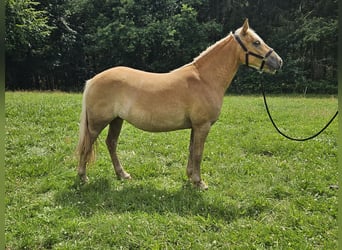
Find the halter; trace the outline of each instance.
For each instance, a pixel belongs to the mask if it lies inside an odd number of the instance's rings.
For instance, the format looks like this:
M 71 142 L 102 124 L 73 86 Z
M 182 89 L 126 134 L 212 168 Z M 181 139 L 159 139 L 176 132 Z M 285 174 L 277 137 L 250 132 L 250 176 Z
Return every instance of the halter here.
M 234 30 L 233 34 L 235 39 L 240 45 L 245 52 L 245 65 L 248 66 L 249 66 L 249 55 L 250 55 L 262 60 L 262 62 L 260 66 L 259 71 L 262 71 L 266 61 L 267 61 L 267 58 L 272 54 L 273 50 L 272 48 L 264 55 L 266 56 L 262 56 L 253 52 L 249 51 L 245 45 L 243 43 L 240 38 L 237 34 L 236 35 Z

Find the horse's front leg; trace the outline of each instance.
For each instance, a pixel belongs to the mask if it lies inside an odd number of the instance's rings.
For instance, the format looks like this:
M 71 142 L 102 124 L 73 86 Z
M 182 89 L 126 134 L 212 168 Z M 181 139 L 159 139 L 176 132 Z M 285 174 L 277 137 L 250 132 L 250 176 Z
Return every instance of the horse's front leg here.
M 189 179 L 190 181 L 193 173 L 193 160 L 192 162 L 193 149 L 194 133 L 192 128 L 191 130 L 190 140 L 189 147 L 189 154 L 187 168 L 187 175 Z
M 201 178 L 200 165 L 201 164 L 204 147 L 205 141 L 209 132 L 210 128 L 210 124 L 206 124 L 199 126 L 195 126 L 192 128 L 190 144 L 190 152 L 187 170 L 187 173 L 190 180 L 193 184 L 201 189 L 208 189 L 208 187 L 205 183 Z

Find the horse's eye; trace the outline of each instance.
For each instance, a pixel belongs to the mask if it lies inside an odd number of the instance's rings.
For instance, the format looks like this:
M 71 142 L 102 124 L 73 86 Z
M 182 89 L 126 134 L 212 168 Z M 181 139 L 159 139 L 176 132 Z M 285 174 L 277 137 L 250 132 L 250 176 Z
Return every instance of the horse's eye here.
M 257 47 L 261 44 L 259 40 L 256 41 L 255 42 L 254 40 L 253 45 Z

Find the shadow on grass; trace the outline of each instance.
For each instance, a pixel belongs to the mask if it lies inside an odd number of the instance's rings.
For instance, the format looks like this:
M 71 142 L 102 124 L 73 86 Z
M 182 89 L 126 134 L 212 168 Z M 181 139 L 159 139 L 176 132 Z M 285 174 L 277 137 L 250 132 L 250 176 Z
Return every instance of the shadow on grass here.
M 248 214 L 241 212 L 241 208 L 236 204 L 231 204 L 223 203 L 220 197 L 208 200 L 208 193 L 200 191 L 192 187 L 189 183 L 184 181 L 183 187 L 175 191 L 161 190 L 153 186 L 143 185 L 130 182 L 120 186 L 113 186 L 108 179 L 102 178 L 81 186 L 77 184 L 66 188 L 58 192 L 55 197 L 56 202 L 61 205 L 77 208 L 82 216 L 90 216 L 100 210 L 108 210 L 112 212 L 119 213 L 133 212 L 137 211 L 144 212 L 151 214 L 156 213 L 163 215 L 164 214 L 174 213 L 183 216 L 201 216 L 214 218 L 230 222 L 242 216 L 249 216 Z M 253 210 L 253 206 L 246 209 Z

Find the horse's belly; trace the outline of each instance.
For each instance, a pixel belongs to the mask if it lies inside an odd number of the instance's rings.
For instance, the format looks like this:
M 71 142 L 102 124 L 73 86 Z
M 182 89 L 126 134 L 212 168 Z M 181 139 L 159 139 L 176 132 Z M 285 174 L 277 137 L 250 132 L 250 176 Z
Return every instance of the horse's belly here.
M 140 129 L 151 132 L 164 132 L 176 130 L 189 128 L 191 127 L 191 123 L 184 113 L 179 111 L 171 112 L 163 112 L 162 108 L 157 110 L 145 111 L 139 110 L 141 111 L 130 112 L 130 114 L 123 118 L 128 122 Z

